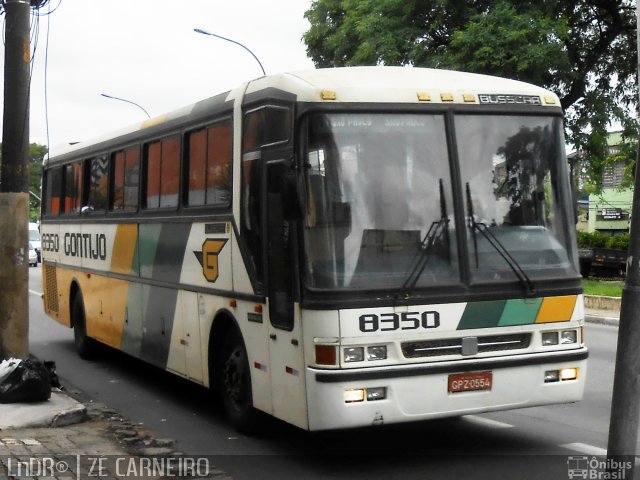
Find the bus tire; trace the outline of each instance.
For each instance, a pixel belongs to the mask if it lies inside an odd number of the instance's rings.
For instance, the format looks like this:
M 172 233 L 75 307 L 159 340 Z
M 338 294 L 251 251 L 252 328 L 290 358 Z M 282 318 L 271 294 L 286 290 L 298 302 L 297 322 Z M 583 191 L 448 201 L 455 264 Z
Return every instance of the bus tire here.
M 87 336 L 85 312 L 82 294 L 78 291 L 74 298 L 72 308 L 72 315 L 74 335 L 74 343 L 78 354 L 82 359 L 89 360 L 95 358 L 98 352 L 99 345 L 97 341 Z
M 246 349 L 238 332 L 233 330 L 228 333 L 223 346 L 221 370 L 221 392 L 223 404 L 227 417 L 232 425 L 239 431 L 243 433 L 254 433 L 257 427 L 257 412 L 253 407 L 250 370 Z

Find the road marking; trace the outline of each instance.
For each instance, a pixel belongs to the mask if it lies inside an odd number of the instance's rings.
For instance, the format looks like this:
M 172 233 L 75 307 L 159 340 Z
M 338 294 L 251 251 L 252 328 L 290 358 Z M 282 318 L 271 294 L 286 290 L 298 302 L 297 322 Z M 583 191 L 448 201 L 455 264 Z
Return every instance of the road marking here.
M 510 424 L 490 419 L 474 415 L 468 415 L 464 417 L 464 418 L 476 424 L 495 428 L 499 428 L 503 429 L 508 428 L 513 428 L 514 426 Z
M 29 289 L 28 292 L 34 295 L 38 296 L 42 296 L 43 294 L 44 293 L 33 290 Z
M 581 453 L 588 455 L 605 456 L 607 455 L 607 450 L 602 448 L 582 443 L 572 443 L 560 445 L 560 447 L 575 451 Z

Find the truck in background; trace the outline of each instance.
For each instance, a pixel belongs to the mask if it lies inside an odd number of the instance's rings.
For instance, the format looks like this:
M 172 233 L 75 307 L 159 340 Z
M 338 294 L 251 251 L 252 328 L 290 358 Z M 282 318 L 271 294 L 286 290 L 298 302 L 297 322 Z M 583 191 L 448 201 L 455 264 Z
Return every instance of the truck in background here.
M 579 249 L 580 274 L 586 279 L 590 274 L 595 273 L 599 275 L 618 275 L 625 276 L 626 270 L 628 251 L 625 249 L 618 249 L 599 247 L 594 247 L 589 249 L 583 248 Z

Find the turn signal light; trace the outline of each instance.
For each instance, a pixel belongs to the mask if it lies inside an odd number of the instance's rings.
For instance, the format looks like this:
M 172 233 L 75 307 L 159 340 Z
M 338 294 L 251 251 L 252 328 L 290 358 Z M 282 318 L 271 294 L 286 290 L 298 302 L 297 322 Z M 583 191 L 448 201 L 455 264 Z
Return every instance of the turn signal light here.
M 337 365 L 337 359 L 336 346 L 330 345 L 315 345 L 315 354 L 316 364 L 321 365 Z

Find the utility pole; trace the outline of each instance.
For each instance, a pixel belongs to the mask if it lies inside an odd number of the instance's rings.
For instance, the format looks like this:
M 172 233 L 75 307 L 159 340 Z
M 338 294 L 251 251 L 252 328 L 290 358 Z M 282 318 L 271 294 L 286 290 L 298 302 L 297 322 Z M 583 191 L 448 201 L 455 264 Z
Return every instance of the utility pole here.
M 629 253 L 627 264 L 627 276 L 623 291 L 618 338 L 608 445 L 608 459 L 618 462 L 624 461 L 630 468 L 625 469 L 625 479 L 630 480 L 634 479 L 636 448 L 640 415 L 640 168 L 640 160 L 637 156 L 635 174 Z M 640 5 L 636 4 L 636 18 L 640 21 Z M 640 48 L 638 54 L 638 72 L 640 75 Z M 637 43 L 640 47 L 640 31 L 637 31 Z M 640 131 L 637 139 L 640 143 Z
M 28 234 L 29 204 L 28 181 L 30 57 L 30 14 L 31 2 L 27 0 L 4 0 L 5 28 L 4 102 L 2 143 L 2 162 L 0 166 L 0 359 L 12 357 L 25 358 L 28 354 Z

